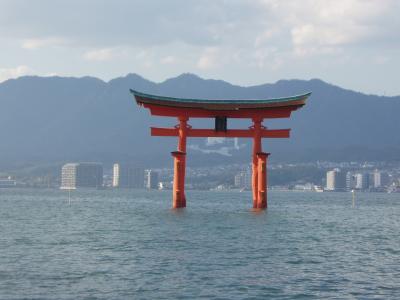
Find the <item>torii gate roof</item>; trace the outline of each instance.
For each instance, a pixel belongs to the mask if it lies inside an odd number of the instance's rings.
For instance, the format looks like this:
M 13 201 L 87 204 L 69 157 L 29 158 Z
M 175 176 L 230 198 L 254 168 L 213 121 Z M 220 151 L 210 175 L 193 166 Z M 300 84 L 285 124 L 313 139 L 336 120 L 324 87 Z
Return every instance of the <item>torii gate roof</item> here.
M 201 99 L 177 98 L 154 95 L 142 93 L 131 89 L 130 91 L 134 96 L 138 104 L 150 109 L 152 115 L 165 116 L 181 116 L 183 115 L 191 117 L 208 117 L 223 116 L 235 118 L 247 118 L 251 117 L 276 118 L 289 117 L 291 112 L 301 107 L 305 104 L 306 100 L 311 94 L 310 92 L 304 94 L 281 98 L 236 100 L 230 99 L 219 100 L 217 99 Z

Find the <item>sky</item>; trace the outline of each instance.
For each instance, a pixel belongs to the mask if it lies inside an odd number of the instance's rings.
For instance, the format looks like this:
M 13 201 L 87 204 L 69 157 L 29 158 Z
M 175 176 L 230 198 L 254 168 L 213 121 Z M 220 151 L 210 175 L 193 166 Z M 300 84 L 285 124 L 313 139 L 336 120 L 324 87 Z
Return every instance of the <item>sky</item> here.
M 342 87 L 366 93 L 391 96 L 400 94 L 400 1 L 396 0 L 192 0 L 144 1 L 126 0 L 0 0 L 0 81 L 25 75 L 57 76 L 93 76 L 106 80 L 135 73 L 153 81 L 159 82 L 183 73 L 193 73 L 205 78 L 221 79 L 236 84 L 245 86 L 276 82 L 281 79 L 310 79 L 317 78 Z

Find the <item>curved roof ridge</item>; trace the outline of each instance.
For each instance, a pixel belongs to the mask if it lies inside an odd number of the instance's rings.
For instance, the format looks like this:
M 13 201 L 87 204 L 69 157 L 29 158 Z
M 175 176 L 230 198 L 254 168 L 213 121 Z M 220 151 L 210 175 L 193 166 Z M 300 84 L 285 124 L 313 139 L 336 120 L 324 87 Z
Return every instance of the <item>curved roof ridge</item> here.
M 262 99 L 247 99 L 243 100 L 239 99 L 207 99 L 185 98 L 169 97 L 149 94 L 140 92 L 132 89 L 129 90 L 135 97 L 143 97 L 149 99 L 159 100 L 171 102 L 184 103 L 193 103 L 216 104 L 238 104 L 242 103 L 245 104 L 254 103 L 252 104 L 261 103 L 275 103 L 307 99 L 311 94 L 311 92 L 309 92 L 302 94 L 287 97 L 283 97 Z

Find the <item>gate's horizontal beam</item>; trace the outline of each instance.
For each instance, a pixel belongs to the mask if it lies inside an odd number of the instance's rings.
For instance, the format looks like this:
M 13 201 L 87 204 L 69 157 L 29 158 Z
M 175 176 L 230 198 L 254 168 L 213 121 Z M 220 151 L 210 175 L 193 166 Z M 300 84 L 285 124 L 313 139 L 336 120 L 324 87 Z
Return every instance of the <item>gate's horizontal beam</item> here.
M 292 111 L 297 109 L 304 104 L 300 104 L 296 106 L 275 107 L 271 107 L 267 109 L 245 109 L 224 111 L 220 110 L 207 110 L 195 108 L 177 107 L 164 106 L 160 106 L 156 104 L 144 104 L 144 107 L 149 108 L 152 115 L 159 116 L 179 117 L 184 116 L 192 118 L 214 118 L 217 116 L 223 116 L 231 118 L 240 118 L 244 119 L 253 118 L 261 118 L 265 119 L 274 118 L 289 118 Z
M 289 138 L 290 136 L 290 130 L 292 129 L 265 129 L 261 131 L 261 135 L 262 137 L 273 138 Z
M 216 131 L 212 129 L 196 129 L 188 128 L 186 134 L 187 137 L 223 137 L 232 138 L 236 137 L 241 138 L 252 138 L 254 135 L 254 129 L 230 129 L 226 131 Z M 290 129 L 261 129 L 261 137 L 266 138 L 288 138 L 290 135 Z M 180 131 L 176 128 L 163 128 L 151 127 L 151 136 L 178 136 Z

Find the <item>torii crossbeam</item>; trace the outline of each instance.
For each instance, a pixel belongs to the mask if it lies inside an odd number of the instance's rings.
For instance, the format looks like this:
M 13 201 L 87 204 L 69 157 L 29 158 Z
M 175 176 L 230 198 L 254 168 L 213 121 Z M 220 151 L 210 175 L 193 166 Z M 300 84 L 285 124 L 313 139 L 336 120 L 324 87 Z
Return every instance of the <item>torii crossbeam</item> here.
M 261 138 L 289 138 L 291 129 L 268 129 L 262 125 L 264 119 L 275 118 L 290 118 L 291 112 L 303 106 L 311 93 L 284 98 L 280 98 L 261 100 L 211 100 L 176 98 L 151 95 L 132 90 L 130 90 L 139 105 L 149 109 L 151 114 L 156 116 L 173 117 L 178 119 L 179 124 L 172 128 L 163 128 L 151 127 L 151 136 L 178 136 L 178 142 L 177 151 L 172 152 L 174 160 L 173 208 L 181 208 L 186 207 L 185 186 L 186 146 L 187 137 L 206 137 L 253 138 L 252 182 L 253 204 L 253 209 L 267 209 L 267 160 L 269 153 L 262 152 Z M 194 129 L 188 123 L 189 118 L 215 118 L 215 129 Z M 247 118 L 252 120 L 253 125 L 247 129 L 227 129 L 227 118 Z

